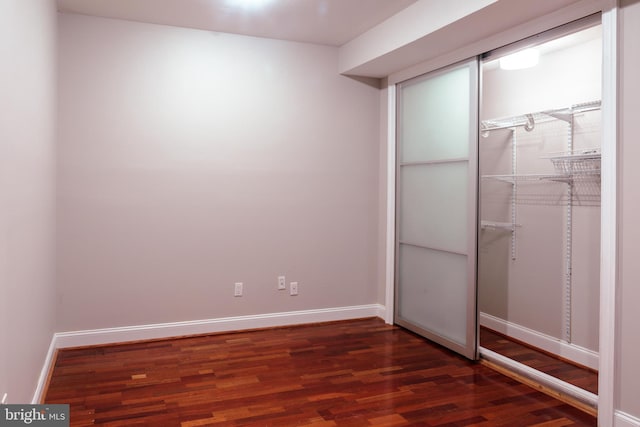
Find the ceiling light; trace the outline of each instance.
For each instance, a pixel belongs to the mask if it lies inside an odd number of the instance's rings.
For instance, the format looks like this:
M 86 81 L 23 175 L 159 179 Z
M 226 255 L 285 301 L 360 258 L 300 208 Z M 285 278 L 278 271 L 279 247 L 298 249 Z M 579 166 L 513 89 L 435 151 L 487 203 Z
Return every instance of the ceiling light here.
M 504 70 L 517 70 L 534 67 L 538 64 L 539 58 L 539 53 L 537 49 L 529 48 L 504 57 L 500 59 L 500 68 Z
M 228 3 L 245 8 L 246 9 L 252 9 L 259 8 L 263 6 L 272 1 L 273 0 L 228 0 Z

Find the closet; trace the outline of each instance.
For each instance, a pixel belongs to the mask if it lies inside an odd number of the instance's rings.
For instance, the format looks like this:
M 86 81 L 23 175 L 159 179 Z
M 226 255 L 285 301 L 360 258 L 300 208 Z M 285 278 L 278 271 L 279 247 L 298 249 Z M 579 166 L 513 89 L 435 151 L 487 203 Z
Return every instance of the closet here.
M 486 55 L 482 64 L 482 91 L 479 148 L 479 187 L 478 296 L 481 354 L 488 358 L 501 354 L 592 393 L 597 394 L 600 243 L 601 27 L 595 26 L 535 46 L 539 61 L 536 65 L 523 68 L 504 66 L 504 61 L 512 52 L 499 52 Z M 548 355 L 567 363 L 563 366 L 545 367 L 549 360 Z
M 600 272 L 600 185 L 602 32 L 597 15 L 473 58 L 397 84 L 395 295 L 395 322 L 472 359 L 482 358 L 534 379 L 551 388 L 558 387 L 593 409 L 597 404 L 598 335 Z M 513 64 L 512 59 L 525 52 L 528 63 Z M 550 369 L 549 359 L 565 365 Z

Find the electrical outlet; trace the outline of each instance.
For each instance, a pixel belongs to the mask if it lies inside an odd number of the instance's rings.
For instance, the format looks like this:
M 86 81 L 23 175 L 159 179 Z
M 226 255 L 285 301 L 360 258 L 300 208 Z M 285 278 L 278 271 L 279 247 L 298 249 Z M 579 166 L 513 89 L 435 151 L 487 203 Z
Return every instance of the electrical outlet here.
M 286 288 L 286 280 L 285 276 L 278 276 L 278 290 L 285 290 Z
M 4 394 L 0 403 L 1 404 L 6 404 L 7 402 L 8 393 L 4 393 Z
M 290 295 L 294 296 L 297 295 L 298 295 L 298 282 L 291 282 L 290 285 Z
M 243 294 L 243 283 L 241 282 L 237 282 L 235 283 L 234 292 L 234 296 L 237 297 L 241 297 Z

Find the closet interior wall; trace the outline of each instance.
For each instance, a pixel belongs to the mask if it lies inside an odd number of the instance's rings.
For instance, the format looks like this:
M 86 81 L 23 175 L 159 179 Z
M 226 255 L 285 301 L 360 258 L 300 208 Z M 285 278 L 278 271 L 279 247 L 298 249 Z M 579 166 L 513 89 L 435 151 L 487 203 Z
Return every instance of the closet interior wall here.
M 548 179 L 514 181 L 486 177 L 500 175 L 556 174 L 558 165 L 549 158 L 573 148 L 574 152 L 589 152 L 600 148 L 600 113 L 597 103 L 601 98 L 601 48 L 600 27 L 595 27 L 577 36 L 569 36 L 567 43 L 543 52 L 537 67 L 513 71 L 500 70 L 496 61 L 484 63 L 482 82 L 481 121 L 510 117 L 572 106 L 596 101 L 596 107 L 573 115 L 573 127 L 563 119 L 537 120 L 533 129 L 526 130 L 524 125 L 484 132 L 479 141 L 480 173 L 480 215 L 482 223 L 479 238 L 479 293 L 480 324 L 507 332 L 514 327 L 551 340 L 564 341 L 591 352 L 598 352 L 600 226 L 599 177 L 573 182 L 573 194 L 569 194 L 567 181 Z M 570 286 L 567 290 L 567 266 L 571 269 Z M 568 201 L 571 214 L 567 215 Z

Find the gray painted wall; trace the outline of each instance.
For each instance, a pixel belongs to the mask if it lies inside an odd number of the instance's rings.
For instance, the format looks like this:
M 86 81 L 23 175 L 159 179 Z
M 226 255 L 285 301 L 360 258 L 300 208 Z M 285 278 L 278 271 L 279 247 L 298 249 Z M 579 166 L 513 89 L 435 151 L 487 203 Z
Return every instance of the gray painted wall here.
M 0 4 L 0 260 L 0 398 L 8 392 L 8 403 L 29 403 L 32 399 L 54 329 L 56 301 L 54 283 L 53 243 L 54 233 L 54 161 L 55 123 L 56 19 L 55 2 L 36 0 L 2 0 Z
M 378 303 L 379 167 L 379 89 L 337 74 L 337 48 L 74 15 L 60 14 L 58 241 L 59 330 L 64 331 Z M 300 282 L 298 297 L 277 290 L 277 275 Z M 244 297 L 233 296 L 233 282 L 244 282 Z

